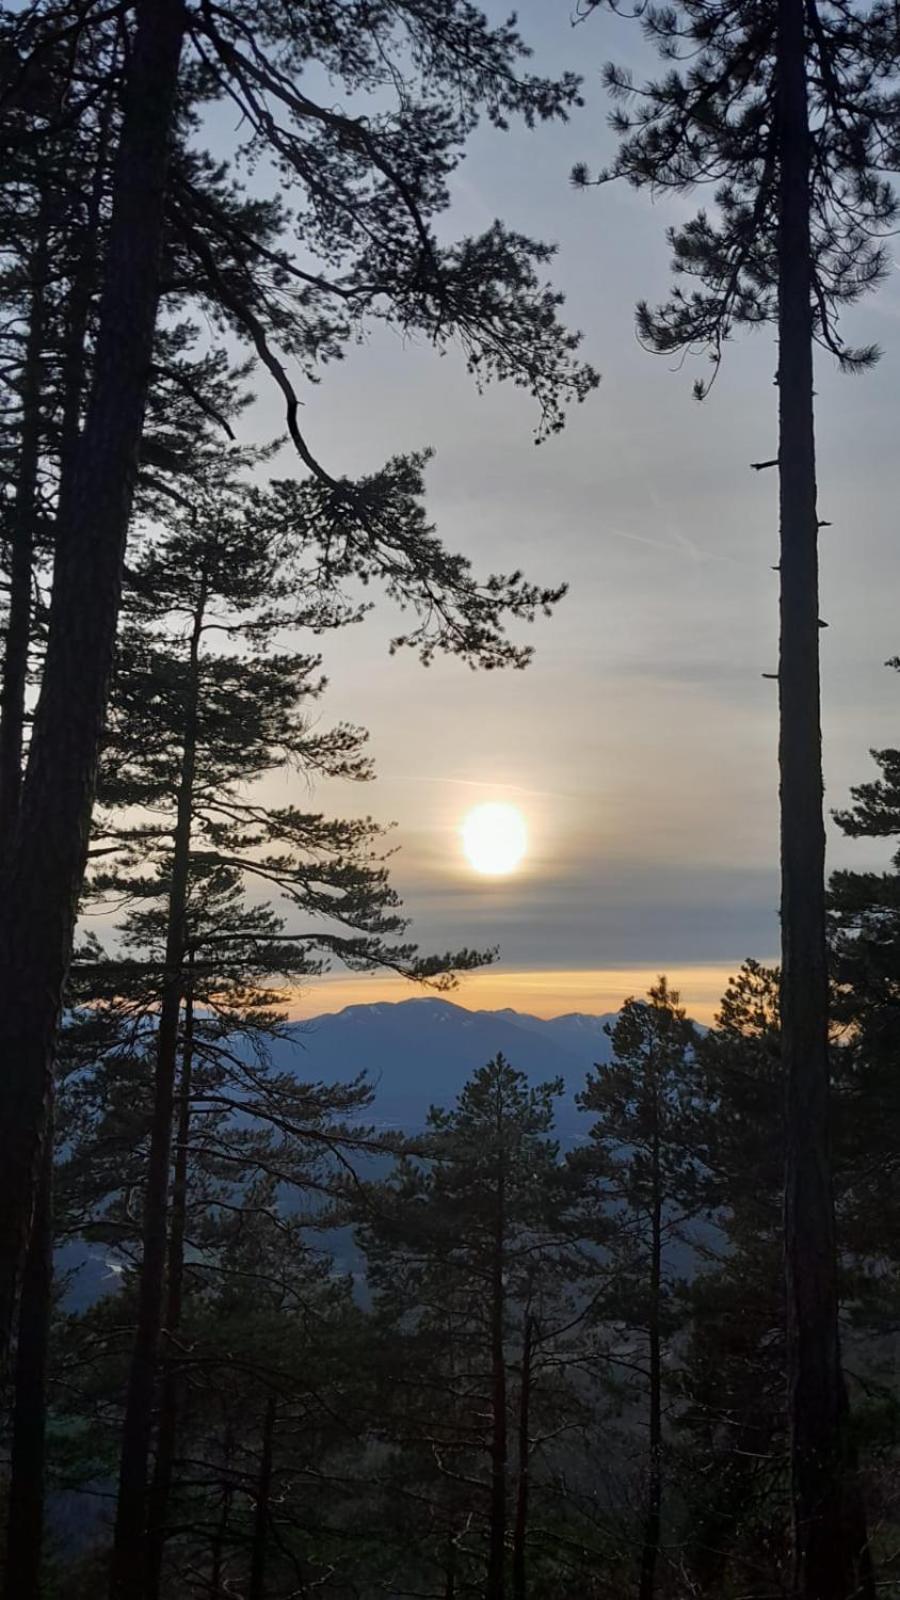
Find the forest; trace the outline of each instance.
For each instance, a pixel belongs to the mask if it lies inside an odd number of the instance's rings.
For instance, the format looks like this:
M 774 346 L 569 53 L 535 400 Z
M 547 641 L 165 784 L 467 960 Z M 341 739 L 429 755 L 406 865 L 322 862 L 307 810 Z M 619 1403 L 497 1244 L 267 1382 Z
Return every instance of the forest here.
M 478 0 L 8 0 L 0 13 L 0 1537 L 3 1600 L 563 1600 L 874 1600 L 900 1590 L 900 747 L 876 749 L 837 809 L 823 795 L 822 713 L 816 383 L 827 366 L 867 383 L 881 351 L 845 341 L 847 315 L 890 280 L 900 213 L 900 15 L 889 0 L 542 0 L 571 27 L 571 70 L 556 71 L 514 16 Z M 515 677 L 560 635 L 577 573 L 548 579 L 446 541 L 429 504 L 430 449 L 406 443 L 366 474 L 316 411 L 342 361 L 387 329 L 401 370 L 416 346 L 458 363 L 476 408 L 495 385 L 522 392 L 543 452 L 594 404 L 603 356 L 569 323 L 553 244 L 500 221 L 457 227 L 458 172 L 469 149 L 523 130 L 534 150 L 585 107 L 585 59 L 604 60 L 606 26 L 637 62 L 603 69 L 606 162 L 579 161 L 558 181 L 595 227 L 599 261 L 612 193 L 668 202 L 669 295 L 637 302 L 637 340 L 675 366 L 702 360 L 695 399 L 724 406 L 719 374 L 752 332 L 772 343 L 771 460 L 737 459 L 770 489 L 780 643 L 770 672 L 771 788 L 779 804 L 780 951 L 738 956 L 711 1023 L 697 1023 L 671 974 L 625 997 L 577 1089 L 505 1057 L 466 1060 L 458 1094 L 435 1080 L 426 1125 L 400 1128 L 383 1117 L 364 1042 L 337 1082 L 310 1073 L 292 1022 L 294 1000 L 330 973 L 391 974 L 416 994 L 446 995 L 497 958 L 478 920 L 449 948 L 422 947 L 402 899 L 365 726 L 329 712 L 330 674 L 351 649 L 395 654 L 471 668 L 459 693 L 474 718 L 486 673 Z M 860 851 L 858 868 L 826 864 L 826 821 Z M 371 811 L 331 801 L 371 783 Z

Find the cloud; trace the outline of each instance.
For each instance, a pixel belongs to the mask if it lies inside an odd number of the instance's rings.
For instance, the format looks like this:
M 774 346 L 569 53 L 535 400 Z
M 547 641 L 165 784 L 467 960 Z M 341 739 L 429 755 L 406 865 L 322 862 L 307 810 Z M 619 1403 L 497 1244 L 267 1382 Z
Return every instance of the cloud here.
M 777 871 L 691 866 L 679 869 L 618 861 L 591 866 L 574 861 L 567 872 L 496 881 L 459 879 L 436 886 L 428 876 L 399 882 L 417 941 L 425 949 L 499 946 L 502 961 L 531 967 L 712 962 L 726 957 L 735 962 L 750 954 L 763 957 L 778 946 Z

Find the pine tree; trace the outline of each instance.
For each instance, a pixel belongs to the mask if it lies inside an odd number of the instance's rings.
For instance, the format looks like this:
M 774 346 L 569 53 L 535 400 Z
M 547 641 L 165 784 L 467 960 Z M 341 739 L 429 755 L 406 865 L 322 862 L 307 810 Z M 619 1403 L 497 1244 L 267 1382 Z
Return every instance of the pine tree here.
M 5 376 L 16 398 L 4 411 L 3 537 L 4 565 L 8 576 L 3 633 L 2 691 L 0 695 L 0 843 L 8 852 L 17 823 L 28 722 L 27 688 L 35 673 L 44 633 L 44 588 L 49 588 L 55 503 L 63 462 L 72 455 L 77 438 L 87 380 L 88 350 L 98 239 L 103 235 L 110 177 L 108 155 L 114 79 L 119 69 L 118 44 L 113 35 L 86 51 L 78 76 L 92 84 L 92 107 L 75 129 L 31 141 L 24 137 L 34 117 L 58 119 L 72 90 L 70 58 L 58 45 L 48 51 L 35 72 L 7 84 L 7 130 L 12 142 L 0 191 L 5 247 L 0 296 L 6 310 L 2 341 Z M 17 24 L 7 17 L 0 28 L 15 37 Z
M 5 857 L 18 818 L 30 648 L 33 634 L 33 588 L 35 577 L 42 432 L 45 421 L 42 406 L 50 246 L 49 196 L 46 188 L 39 198 L 31 251 L 27 259 L 27 333 L 22 353 L 19 388 L 19 424 L 12 448 L 15 463 L 13 491 L 3 505 L 8 514 L 7 536 L 9 580 L 3 643 L 2 684 L 0 688 L 0 861 Z M 32 1553 L 40 1548 L 43 1512 L 43 1391 L 46 1346 L 42 1328 L 34 1327 L 35 1316 L 42 1323 L 50 1273 L 48 1201 L 50 1144 L 42 1159 L 41 1192 L 24 1266 L 15 1381 L 15 1402 L 5 1580 L 7 1593 L 31 1600 L 37 1593 L 37 1575 L 32 1564 Z
M 720 1595 L 730 1581 L 743 1589 L 761 1582 L 775 1588 L 782 1582 L 789 1555 L 786 1519 L 783 1514 L 785 1321 L 782 1234 L 783 1174 L 783 1106 L 777 972 L 749 959 L 727 986 L 714 1027 L 697 1040 L 698 1096 L 696 1132 L 706 1176 L 707 1228 L 697 1270 L 682 1291 L 686 1331 L 677 1383 L 675 1475 L 686 1504 L 686 1541 L 690 1574 L 701 1594 Z
M 96 265 L 107 228 L 110 175 L 108 156 L 121 38 L 101 36 L 77 69 L 93 98 L 92 112 L 74 129 L 18 151 L 8 170 L 6 204 L 16 215 L 8 234 L 11 258 L 0 293 L 8 307 L 19 296 L 28 332 L 20 349 L 15 317 L 7 338 L 8 374 L 18 373 L 19 406 L 6 412 L 13 480 L 7 504 L 9 585 L 5 619 L 0 717 L 0 858 L 12 856 L 30 718 L 27 691 L 40 677 L 59 485 L 74 456 L 90 377 L 96 321 Z M 7 1589 L 21 1600 L 37 1595 L 41 1541 L 43 1445 L 40 1428 L 30 1420 L 42 1414 L 50 1287 L 52 1088 L 48 1108 L 48 1150 L 42 1162 L 35 1205 L 33 1239 L 26 1259 L 18 1327 L 14 1409 L 23 1420 L 13 1436 L 10 1495 L 16 1511 L 9 1523 Z M 141 451 L 159 463 L 163 416 L 169 433 L 193 432 L 213 414 L 221 423 L 225 409 L 236 409 L 222 359 L 216 356 L 186 357 L 193 331 L 183 326 L 159 330 L 156 341 L 154 381 Z M 54 55 L 25 99 L 58 114 L 67 78 L 65 55 Z M 141 471 L 137 504 L 165 492 L 170 463 L 164 458 L 164 472 L 149 483 Z
M 694 281 L 657 310 L 638 306 L 638 335 L 659 352 L 707 351 L 717 369 L 726 342 L 739 327 L 778 327 L 778 447 L 772 462 L 779 476 L 781 617 L 779 670 L 782 921 L 781 1007 L 786 1093 L 786 1251 L 793 1508 L 798 1591 L 810 1600 L 872 1593 L 863 1510 L 847 1449 L 847 1408 L 838 1337 L 835 1235 L 829 1147 L 828 995 L 819 672 L 818 531 L 813 379 L 813 347 L 820 346 L 850 372 L 870 365 L 878 352 L 847 347 L 837 325 L 840 312 L 881 280 L 889 263 L 883 241 L 895 224 L 898 202 L 886 175 L 897 168 L 896 118 L 897 36 L 892 8 L 784 0 L 738 4 L 679 2 L 642 11 L 643 31 L 670 65 L 663 76 L 637 90 L 626 72 L 608 68 L 607 83 L 621 103 L 612 120 L 621 142 L 610 174 L 658 192 L 685 192 L 700 183 L 712 185 L 716 209 L 670 230 L 675 275 Z
M 355 526 L 361 539 L 391 515 L 399 492 L 412 518 L 419 478 L 395 467 L 356 486 L 319 463 L 299 427 L 297 390 L 248 289 L 266 248 L 251 244 L 242 271 L 223 263 L 204 232 L 217 223 L 190 203 L 173 151 L 190 144 L 196 110 L 219 96 L 238 104 L 245 127 L 244 164 L 268 153 L 301 218 L 303 242 L 318 264 L 309 271 L 286 240 L 272 268 L 276 281 L 291 278 L 293 316 L 281 320 L 280 348 L 290 362 L 305 352 L 311 361 L 330 358 L 374 315 L 429 334 L 440 345 L 458 336 L 476 376 L 508 378 L 536 394 L 546 427 L 559 426 L 566 398 L 583 396 L 597 380 L 574 356 L 577 340 L 558 324 L 558 298 L 541 282 L 548 248 L 496 225 L 480 238 L 439 246 L 434 221 L 448 203 L 447 178 L 480 115 L 500 126 L 513 114 L 530 121 L 563 116 L 578 97 L 574 78 L 554 82 L 519 71 L 524 46 L 511 23 L 493 29 L 477 8 L 461 3 L 378 5 L 336 13 L 332 6 L 270 5 L 262 28 L 240 3 L 212 6 L 140 0 L 120 18 L 46 0 L 14 17 L 3 43 L 7 88 L 33 77 L 54 44 L 68 40 L 75 62 L 102 30 L 125 29 L 128 48 L 115 131 L 109 227 L 96 268 L 100 290 L 91 392 L 79 440 L 60 487 L 47 652 L 23 792 L 22 816 L 2 898 L 0 1050 L 9 1063 L 0 1118 L 0 1338 L 6 1345 L 33 1204 L 53 1052 L 87 847 L 90 815 L 117 623 L 125 546 L 152 373 L 154 336 L 172 221 L 200 272 L 197 293 L 237 327 L 284 394 L 288 428 L 301 460 L 330 503 L 333 520 Z M 43 112 L 8 130 L 15 145 L 76 124 L 94 100 L 73 71 L 72 92 L 60 118 Z M 348 99 L 377 101 L 373 116 L 360 118 L 311 99 L 304 74 L 312 63 L 343 85 Z M 186 298 L 195 286 L 190 275 L 178 284 Z
M 627 999 L 614 1025 L 607 1025 L 613 1048 L 612 1062 L 592 1073 L 578 1103 L 594 1116 L 589 1147 L 570 1157 L 599 1215 L 611 1217 L 608 1249 L 614 1261 L 612 1287 L 602 1303 L 604 1320 L 625 1326 L 639 1341 L 640 1360 L 645 1356 L 647 1425 L 646 1482 L 638 1579 L 639 1600 L 653 1600 L 663 1539 L 664 1357 L 677 1325 L 673 1279 L 679 1275 L 672 1247 L 684 1241 L 686 1226 L 702 1205 L 703 1179 L 695 1133 L 695 1033 L 676 994 L 662 977 L 644 1000 Z
M 253 787 L 267 773 L 290 764 L 310 773 L 358 780 L 370 775 L 359 732 L 344 725 L 326 732 L 311 727 L 306 707 L 321 691 L 320 658 L 273 648 L 286 626 L 320 632 L 357 616 L 338 593 L 298 583 L 301 559 L 318 560 L 316 535 L 297 525 L 276 538 L 276 511 L 264 495 L 217 483 L 217 472 L 207 497 L 171 514 L 172 530 L 161 545 L 152 545 L 130 571 L 132 624 L 120 645 L 113 708 L 100 782 L 103 863 L 94 888 L 134 905 L 123 931 L 125 951 L 138 947 L 136 1003 L 159 1008 L 153 1120 L 145 1198 L 138 1329 L 125 1418 L 113 1583 L 132 1586 L 145 1536 L 152 1412 L 164 1301 L 168 1190 L 178 1054 L 188 982 L 193 1007 L 203 1003 L 230 1021 L 229 972 L 233 972 L 238 1005 L 247 980 L 278 969 L 299 976 L 320 970 L 329 953 L 358 969 L 384 964 L 422 977 L 479 961 L 472 953 L 418 961 L 414 948 L 400 939 L 405 926 L 376 848 L 379 830 L 371 821 L 337 822 L 292 807 L 266 808 Z M 256 879 L 306 918 L 307 928 L 286 930 L 279 916 L 243 904 L 242 881 Z M 128 954 L 111 969 L 110 985 L 128 990 Z M 229 643 L 227 654 L 209 646 L 223 632 Z
M 44 139 L 37 148 L 24 143 L 6 162 L 0 198 L 4 221 L 5 256 L 0 295 L 7 311 L 2 338 L 4 372 L 15 398 L 5 409 L 0 524 L 5 585 L 0 693 L 0 868 L 12 859 L 13 838 L 19 817 L 23 762 L 30 721 L 28 695 L 39 669 L 45 634 L 45 589 L 49 583 L 55 498 L 63 462 L 73 450 L 85 378 L 84 347 L 88 309 L 85 300 L 86 265 L 92 256 L 102 203 L 110 90 L 102 90 L 97 105 L 75 136 Z M 38 1596 L 43 1514 L 44 1440 L 43 1411 L 52 1269 L 52 1091 L 48 1104 L 49 1143 L 41 1162 L 31 1239 L 25 1261 L 18 1324 L 5 1592 L 22 1600 Z M 9 126 L 27 127 L 31 115 L 59 116 L 67 77 L 63 53 L 56 50 L 42 62 L 39 73 L 13 84 L 7 105 Z
M 385 1184 L 369 1189 L 362 1233 L 389 1384 L 397 1387 L 381 1428 L 386 1443 L 404 1451 L 397 1463 L 400 1482 L 430 1500 L 429 1518 L 418 1517 L 424 1536 L 404 1551 L 393 1583 L 414 1583 L 429 1572 L 447 1597 L 475 1586 L 493 1599 L 526 1593 L 528 1569 L 535 1560 L 529 1516 L 541 1416 L 555 1403 L 554 1431 L 564 1433 L 567 1404 L 561 1381 L 567 1283 L 580 1272 L 569 1216 L 572 1196 L 552 1133 L 554 1100 L 563 1089 L 559 1081 L 531 1087 L 500 1055 L 473 1074 L 451 1109 L 432 1109 L 420 1154 L 403 1162 Z
M 679 1387 L 679 1483 L 690 1513 L 687 1535 L 693 1579 L 705 1593 L 720 1593 L 724 1584 L 781 1583 L 788 1560 L 788 1534 L 780 1508 L 784 1422 L 781 1389 L 786 1354 L 781 1240 L 783 1113 L 781 1090 L 778 973 L 749 960 L 727 989 L 715 1028 L 705 1035 L 698 1050 L 703 1111 L 700 1132 L 704 1162 L 711 1176 L 714 1230 L 704 1252 L 702 1269 L 685 1288 L 685 1306 L 689 1329 Z M 856 951 L 856 912 L 866 900 L 863 873 L 843 903 L 842 889 L 833 893 L 834 917 L 831 1058 L 835 1187 L 841 1327 L 855 1386 L 850 1451 L 859 1453 L 876 1526 L 892 1522 L 896 1400 L 892 1352 L 885 1344 L 885 1330 L 894 1325 L 895 1302 L 887 1260 L 893 1259 L 891 1114 L 895 1061 L 877 1050 L 878 1024 L 868 1033 L 865 939 Z M 879 1535 L 875 1549 L 889 1555 L 888 1541 Z M 867 925 L 877 938 L 877 911 Z
M 28 1238 L 47 1107 L 53 1050 L 86 850 L 97 749 L 115 632 L 121 564 L 145 403 L 157 301 L 164 193 L 183 26 L 181 6 L 173 0 L 166 5 L 141 5 L 128 78 L 127 103 L 118 147 L 114 209 L 107 248 L 94 389 L 77 451 L 61 494 L 48 650 L 24 790 L 0 939 L 2 1053 L 9 1064 L 4 1087 L 0 1341 L 8 1343 L 18 1274 Z M 81 694 L 69 693 L 77 673 Z
M 834 1011 L 845 1035 L 845 1068 L 836 1134 L 843 1177 L 840 1217 L 842 1236 L 858 1261 L 892 1257 L 896 1228 L 896 1140 L 897 1092 L 896 1055 L 900 1026 L 897 979 L 900 974 L 900 850 L 895 850 L 887 872 L 839 870 L 829 880 L 829 903 L 835 992 Z M 890 748 L 872 752 L 880 776 L 851 788 L 852 805 L 835 813 L 837 823 L 849 838 L 900 840 L 900 752 Z M 889 1286 L 876 1267 L 868 1292 L 878 1287 L 872 1310 Z M 894 670 L 900 670 L 900 660 L 887 663 Z
M 357 1565 L 353 1526 L 345 1526 L 342 1481 L 355 1445 L 364 1384 L 365 1352 L 366 1314 L 353 1304 L 350 1279 L 329 1253 L 327 1236 L 310 1234 L 306 1204 L 282 1181 L 251 1165 L 240 1175 L 192 1151 L 181 1318 L 173 1349 L 177 1353 L 178 1430 L 171 1462 L 170 1505 L 160 1544 L 161 1593 L 203 1594 L 217 1582 L 246 1589 L 261 1564 L 274 1591 L 297 1581 L 315 1584 L 326 1593 L 346 1593 L 346 1575 L 369 1576 Z M 80 1314 L 66 1318 L 57 1341 L 56 1367 L 63 1440 L 78 1439 L 78 1454 L 58 1464 L 87 1489 L 100 1461 L 114 1459 L 124 1375 L 121 1329 L 134 1313 L 135 1274 L 126 1264 L 118 1287 Z M 286 1141 L 270 1141 L 269 1159 L 291 1164 Z M 201 1102 L 195 1112 L 201 1128 L 211 1121 Z M 269 1493 L 264 1484 L 267 1434 Z
M 0 848 L 7 849 L 17 822 L 21 781 L 27 683 L 32 622 L 32 603 L 43 418 L 41 404 L 44 375 L 50 245 L 49 201 L 45 190 L 38 202 L 32 251 L 25 267 L 30 285 L 27 310 L 27 334 L 22 355 L 20 386 L 20 420 L 14 490 L 10 498 L 9 555 L 9 588 L 4 639 L 2 691 L 0 703 Z

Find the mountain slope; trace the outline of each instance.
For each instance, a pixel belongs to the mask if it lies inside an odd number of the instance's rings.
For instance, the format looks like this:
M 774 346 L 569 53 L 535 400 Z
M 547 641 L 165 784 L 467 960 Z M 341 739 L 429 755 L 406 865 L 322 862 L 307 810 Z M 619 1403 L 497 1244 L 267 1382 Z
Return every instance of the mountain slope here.
M 365 1070 L 377 1089 L 373 1116 L 381 1126 L 398 1126 L 412 1132 L 422 1128 L 430 1105 L 450 1103 L 473 1071 L 500 1052 L 533 1082 L 562 1077 L 566 1089 L 559 1113 L 560 1132 L 569 1138 L 584 1130 L 573 1101 L 593 1063 L 609 1060 L 610 1042 L 603 1029 L 609 1018 L 572 1014 L 547 1020 L 509 1010 L 472 1012 L 442 999 L 429 998 L 353 1006 L 291 1026 L 289 1036 L 278 1044 L 275 1055 L 278 1065 L 310 1080 L 346 1080 Z

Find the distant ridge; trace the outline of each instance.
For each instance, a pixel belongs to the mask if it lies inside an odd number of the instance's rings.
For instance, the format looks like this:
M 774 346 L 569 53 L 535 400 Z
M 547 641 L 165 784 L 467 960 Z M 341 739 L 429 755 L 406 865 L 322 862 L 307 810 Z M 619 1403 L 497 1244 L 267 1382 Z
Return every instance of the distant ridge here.
M 397 1002 L 385 1001 L 354 1005 L 293 1024 L 273 1052 L 278 1065 L 310 1080 L 346 1080 L 365 1070 L 377 1088 L 373 1116 L 380 1124 L 416 1131 L 424 1125 L 430 1105 L 451 1103 L 473 1071 L 500 1052 L 533 1082 L 562 1077 L 566 1089 L 559 1111 L 560 1132 L 568 1139 L 583 1131 L 582 1119 L 573 1102 L 593 1065 L 610 1059 L 610 1041 L 603 1028 L 616 1016 L 571 1013 L 547 1020 L 511 1009 L 472 1011 L 439 997 L 419 997 Z

